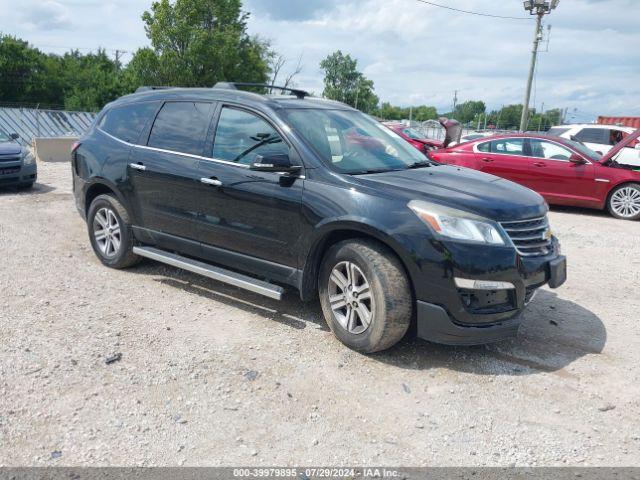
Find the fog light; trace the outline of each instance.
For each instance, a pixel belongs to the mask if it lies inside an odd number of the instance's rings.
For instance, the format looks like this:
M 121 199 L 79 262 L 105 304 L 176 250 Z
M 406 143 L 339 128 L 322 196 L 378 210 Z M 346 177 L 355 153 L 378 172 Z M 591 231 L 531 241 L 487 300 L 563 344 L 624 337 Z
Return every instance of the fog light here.
M 515 287 L 512 283 L 495 281 L 475 280 L 455 278 L 455 283 L 457 287 L 461 289 L 472 290 L 508 290 L 515 289 Z

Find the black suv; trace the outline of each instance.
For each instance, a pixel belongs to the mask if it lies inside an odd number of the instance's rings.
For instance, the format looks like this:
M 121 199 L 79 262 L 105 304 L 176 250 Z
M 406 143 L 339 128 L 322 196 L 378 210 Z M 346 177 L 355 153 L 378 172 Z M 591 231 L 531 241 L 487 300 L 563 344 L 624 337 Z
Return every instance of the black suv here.
M 280 300 L 285 286 L 297 288 L 303 301 L 319 297 L 326 321 L 336 336 L 349 347 L 366 353 L 387 349 L 400 340 L 414 323 L 418 337 L 445 344 L 480 344 L 516 334 L 520 314 L 540 286 L 559 287 L 566 278 L 566 263 L 547 222 L 547 206 L 538 193 L 491 175 L 432 162 L 386 127 L 366 115 L 343 104 L 311 97 L 303 91 L 291 90 L 285 95 L 262 95 L 241 90 L 239 84 L 223 84 L 207 89 L 144 88 L 107 106 L 71 153 L 77 208 L 86 219 L 91 243 L 102 264 L 125 269 L 144 256 Z

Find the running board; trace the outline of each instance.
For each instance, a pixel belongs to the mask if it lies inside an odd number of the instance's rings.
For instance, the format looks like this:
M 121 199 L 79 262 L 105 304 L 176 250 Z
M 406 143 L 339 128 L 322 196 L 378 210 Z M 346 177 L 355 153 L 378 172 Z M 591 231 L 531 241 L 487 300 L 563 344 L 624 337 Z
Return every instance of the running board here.
M 140 256 L 154 260 L 182 269 L 228 284 L 277 300 L 281 300 L 284 293 L 284 289 L 278 286 L 218 267 L 162 250 L 150 247 L 133 247 L 133 253 Z

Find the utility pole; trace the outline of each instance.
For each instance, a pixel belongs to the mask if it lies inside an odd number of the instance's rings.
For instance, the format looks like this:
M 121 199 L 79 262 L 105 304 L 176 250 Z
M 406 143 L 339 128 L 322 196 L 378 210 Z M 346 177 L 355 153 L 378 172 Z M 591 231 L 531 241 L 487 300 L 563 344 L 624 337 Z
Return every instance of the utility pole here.
M 452 116 L 455 116 L 456 106 L 457 108 L 458 94 L 458 90 L 455 90 L 454 92 L 453 105 Z
M 541 114 L 539 120 L 538 132 L 541 132 L 542 121 L 544 117 L 544 103 L 543 101 L 541 108 Z
M 524 8 L 532 15 L 536 15 L 536 25 L 535 29 L 532 53 L 526 90 L 520 126 L 520 131 L 526 131 L 529 114 L 529 106 L 533 81 L 537 59 L 539 45 L 542 38 L 542 22 L 544 15 L 548 14 L 559 5 L 559 0 L 527 0 L 523 2 Z
M 121 50 L 115 50 L 115 62 L 116 70 L 120 70 L 121 66 L 120 60 L 121 56 L 127 53 L 129 53 L 128 52 Z

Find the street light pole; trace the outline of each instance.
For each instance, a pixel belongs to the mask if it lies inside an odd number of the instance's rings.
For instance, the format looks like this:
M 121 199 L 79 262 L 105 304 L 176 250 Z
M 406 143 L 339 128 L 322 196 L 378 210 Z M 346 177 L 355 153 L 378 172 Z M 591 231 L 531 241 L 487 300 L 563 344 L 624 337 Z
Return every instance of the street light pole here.
M 542 38 L 542 22 L 544 15 L 548 14 L 559 5 L 559 0 L 526 0 L 523 7 L 532 15 L 537 15 L 536 24 L 531 61 L 530 66 L 521 119 L 520 127 L 520 131 L 526 131 L 528 122 L 531 93 L 537 58 L 539 45 Z

